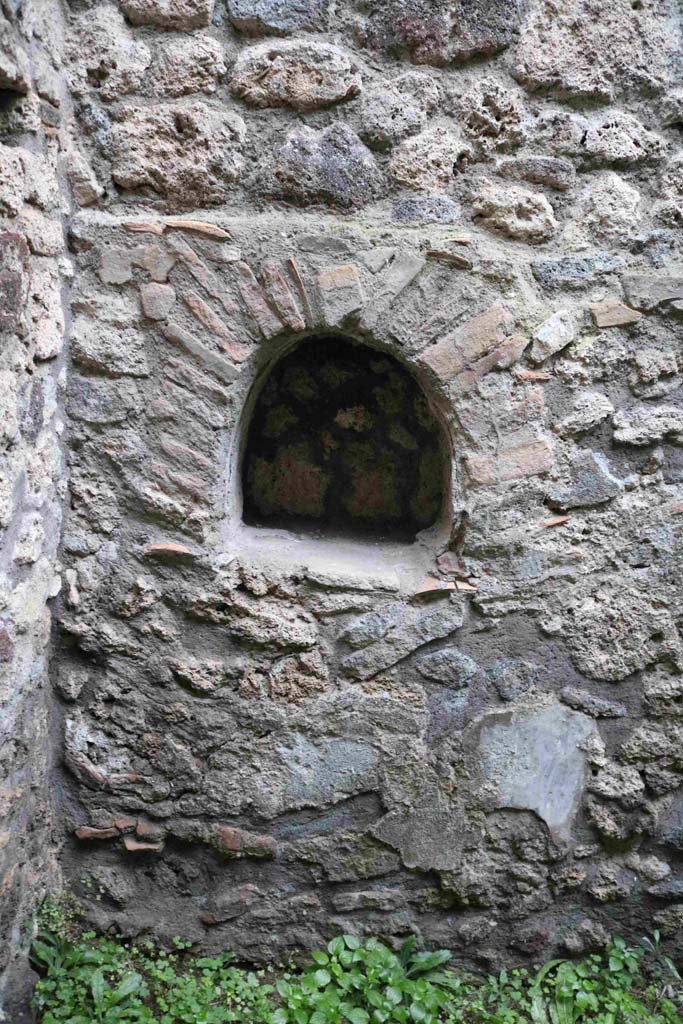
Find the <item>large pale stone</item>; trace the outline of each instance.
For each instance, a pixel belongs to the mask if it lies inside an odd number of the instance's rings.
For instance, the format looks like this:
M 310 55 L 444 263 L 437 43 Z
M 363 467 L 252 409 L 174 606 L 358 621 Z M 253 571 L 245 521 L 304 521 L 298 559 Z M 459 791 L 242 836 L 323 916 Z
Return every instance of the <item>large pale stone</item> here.
M 231 185 L 239 179 L 244 165 L 242 149 L 246 128 L 241 118 L 232 112 L 221 112 L 200 103 L 178 108 L 158 104 L 152 107 L 128 108 L 116 128 L 112 176 L 118 185 L 126 189 L 144 189 L 162 196 L 179 206 L 195 208 L 199 205 L 212 205 L 225 201 L 231 191 Z
M 372 829 L 373 835 L 381 841 L 398 850 L 403 863 L 407 868 L 425 871 L 455 870 L 461 865 L 465 836 L 462 824 L 462 816 L 456 811 L 442 810 L 437 806 L 407 811 L 393 811 L 381 819 Z
M 498 152 L 507 152 L 516 149 L 525 141 L 526 135 L 524 124 L 525 116 L 522 103 L 513 90 L 491 78 L 483 78 L 459 100 L 463 130 L 481 155 L 486 156 Z
M 671 302 L 683 300 L 683 274 L 662 273 L 658 274 L 648 274 L 632 273 L 623 275 L 623 283 L 627 298 L 632 305 L 639 309 L 650 311 Z
M 485 225 L 516 240 L 537 244 L 547 241 L 552 237 L 558 226 L 550 203 L 544 195 L 531 193 L 515 187 L 503 188 L 485 180 L 481 185 L 475 195 L 472 209 L 473 217 L 480 218 Z
M 576 326 L 572 316 L 568 310 L 559 310 L 541 324 L 534 333 L 534 342 L 531 349 L 531 359 L 538 364 L 542 362 L 571 343 L 576 338 Z
M 381 150 L 388 148 L 405 137 L 421 130 L 426 123 L 428 114 L 438 106 L 439 94 L 437 86 L 427 75 L 415 72 L 409 72 L 364 92 L 361 107 L 361 135 L 367 143 Z
M 86 318 L 78 318 L 71 336 L 70 350 L 72 358 L 76 364 L 107 376 L 119 376 L 146 377 L 149 373 L 149 364 L 146 352 L 145 337 L 138 331 L 131 327 L 114 331 L 106 324 L 102 325 Z
M 579 196 L 573 225 L 568 234 L 580 240 L 585 235 L 606 245 L 618 245 L 627 243 L 638 230 L 642 219 L 642 197 L 638 189 L 613 172 L 608 172 L 592 180 Z
M 656 135 L 645 127 L 637 118 L 627 112 L 618 112 L 609 116 L 590 120 L 582 142 L 582 148 L 585 155 L 585 162 L 593 166 L 629 166 L 658 158 L 662 151 L 662 144 Z
M 568 838 L 588 777 L 587 761 L 582 747 L 596 732 L 595 723 L 588 717 L 555 703 L 541 708 L 525 708 L 488 715 L 481 721 L 478 754 L 484 795 L 494 807 L 531 810 L 545 821 L 552 835 L 562 839 Z
M 460 603 L 453 604 L 449 602 L 443 607 L 420 615 L 408 614 L 389 629 L 385 634 L 362 650 L 347 657 L 342 664 L 344 671 L 355 679 L 367 679 L 401 661 L 414 651 L 430 641 L 450 635 L 463 624 L 463 609 Z
M 523 26 L 515 60 L 515 74 L 530 90 L 551 90 L 560 98 L 611 102 L 619 93 L 644 92 L 647 96 L 666 88 L 675 72 L 674 59 L 680 47 L 680 34 L 671 5 L 664 0 L 645 0 L 635 8 L 630 0 L 614 0 L 608 4 L 595 5 L 589 0 L 568 0 L 559 8 L 550 0 L 542 0 L 530 7 L 527 19 Z
M 668 436 L 675 440 L 683 439 L 683 407 L 670 405 L 640 405 L 618 411 L 614 416 L 615 440 L 636 446 L 652 444 Z
M 176 97 L 197 92 L 211 94 L 216 91 L 218 81 L 226 72 L 223 46 L 209 35 L 194 35 L 170 40 L 160 46 L 157 58 L 150 72 L 151 85 L 156 96 L 167 97 Z
M 76 20 L 69 45 L 69 53 L 74 71 L 71 76 L 72 86 L 81 95 L 92 87 L 100 98 L 107 101 L 138 91 L 151 61 L 150 49 L 142 39 L 137 38 L 127 25 L 119 9 L 111 3 L 97 4 Z
M 456 131 L 439 126 L 426 129 L 416 136 L 405 140 L 395 149 L 388 166 L 389 174 L 398 183 L 418 190 L 432 191 L 447 187 L 452 183 L 457 172 L 464 168 L 472 155 L 471 148 Z
M 592 594 L 578 601 L 571 609 L 567 622 L 567 640 L 574 664 L 583 673 L 593 679 L 616 682 L 661 659 L 669 658 L 680 664 L 681 644 L 671 614 L 658 598 L 612 578 L 608 580 Z
M 287 106 L 300 111 L 311 111 L 353 98 L 361 90 L 361 79 L 358 67 L 341 48 L 325 43 L 295 40 L 258 44 L 241 52 L 234 66 L 230 84 L 231 92 L 253 107 L 272 107 Z

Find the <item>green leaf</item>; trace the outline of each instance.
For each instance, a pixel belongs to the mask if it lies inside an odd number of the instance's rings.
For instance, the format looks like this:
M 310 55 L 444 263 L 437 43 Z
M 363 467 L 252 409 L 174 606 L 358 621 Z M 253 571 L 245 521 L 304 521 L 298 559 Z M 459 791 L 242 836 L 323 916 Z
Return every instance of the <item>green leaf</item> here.
M 344 951 L 345 947 L 343 938 L 338 937 L 328 942 L 327 949 L 330 954 L 338 957 L 340 953 Z
M 352 1024 L 368 1024 L 370 1018 L 368 1013 L 364 1010 L 360 1008 L 352 1008 L 343 1011 L 345 1018 Z
M 398 1005 L 402 1000 L 402 994 L 400 990 L 393 986 L 388 986 L 384 993 L 386 1000 L 394 1006 Z
M 415 955 L 412 959 L 407 974 L 411 976 L 428 972 L 447 963 L 451 958 L 451 953 L 447 950 L 439 950 L 439 951 L 420 953 Z M 505 978 L 503 983 L 507 983 L 507 978 Z
M 345 934 L 343 937 L 343 940 L 348 949 L 352 950 L 356 950 L 360 947 L 360 943 L 358 939 L 354 936 Z
M 91 980 L 91 991 L 96 1008 L 99 1010 L 101 1006 L 104 993 L 106 987 L 102 969 L 95 971 Z
M 323 988 L 329 984 L 331 980 L 331 976 L 329 972 L 320 968 L 319 970 L 315 971 L 313 975 L 314 978 L 318 987 Z
M 141 975 L 135 972 L 131 972 L 125 976 L 114 992 L 113 1000 L 116 1004 L 131 994 L 139 992 L 142 984 L 142 979 Z
M 410 961 L 416 945 L 417 940 L 415 935 L 411 934 L 404 942 L 401 947 L 399 953 L 399 959 L 401 964 L 406 967 Z

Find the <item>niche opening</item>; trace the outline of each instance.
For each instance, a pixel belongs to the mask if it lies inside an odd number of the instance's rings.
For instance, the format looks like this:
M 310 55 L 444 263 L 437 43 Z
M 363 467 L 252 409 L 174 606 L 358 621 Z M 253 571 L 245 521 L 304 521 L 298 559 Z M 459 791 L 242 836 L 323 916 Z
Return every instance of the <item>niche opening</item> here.
M 432 526 L 442 514 L 447 476 L 447 457 L 441 429 L 415 379 L 394 357 L 338 336 L 309 338 L 274 365 L 256 400 L 246 438 L 242 466 L 243 518 L 246 524 L 323 535 L 363 536 L 411 542 L 419 532 Z

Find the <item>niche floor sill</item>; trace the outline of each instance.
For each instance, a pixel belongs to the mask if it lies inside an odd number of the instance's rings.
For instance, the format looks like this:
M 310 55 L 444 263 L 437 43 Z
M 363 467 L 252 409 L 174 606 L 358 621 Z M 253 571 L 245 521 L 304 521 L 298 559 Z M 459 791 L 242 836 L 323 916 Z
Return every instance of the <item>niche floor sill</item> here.
M 429 539 L 405 543 L 368 538 L 318 537 L 277 529 L 241 524 L 230 532 L 225 544 L 225 557 L 236 557 L 257 567 L 270 567 L 290 573 L 299 571 L 308 576 L 319 577 L 323 584 L 362 589 L 381 589 L 413 595 L 436 568 L 436 556 L 445 546 L 443 540 L 437 545 L 432 534 L 427 535 Z

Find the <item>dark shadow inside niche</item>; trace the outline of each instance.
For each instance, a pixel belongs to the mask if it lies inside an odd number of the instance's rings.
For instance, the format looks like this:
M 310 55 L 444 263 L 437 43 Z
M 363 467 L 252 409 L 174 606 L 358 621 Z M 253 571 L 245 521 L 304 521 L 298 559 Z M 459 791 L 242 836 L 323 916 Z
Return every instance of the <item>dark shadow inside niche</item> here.
M 248 430 L 242 465 L 243 517 L 247 524 L 334 535 L 369 535 L 395 540 L 412 541 L 417 533 L 435 524 L 443 508 L 447 460 L 442 430 L 416 380 L 394 357 L 334 335 L 306 340 L 275 364 L 256 400 Z

